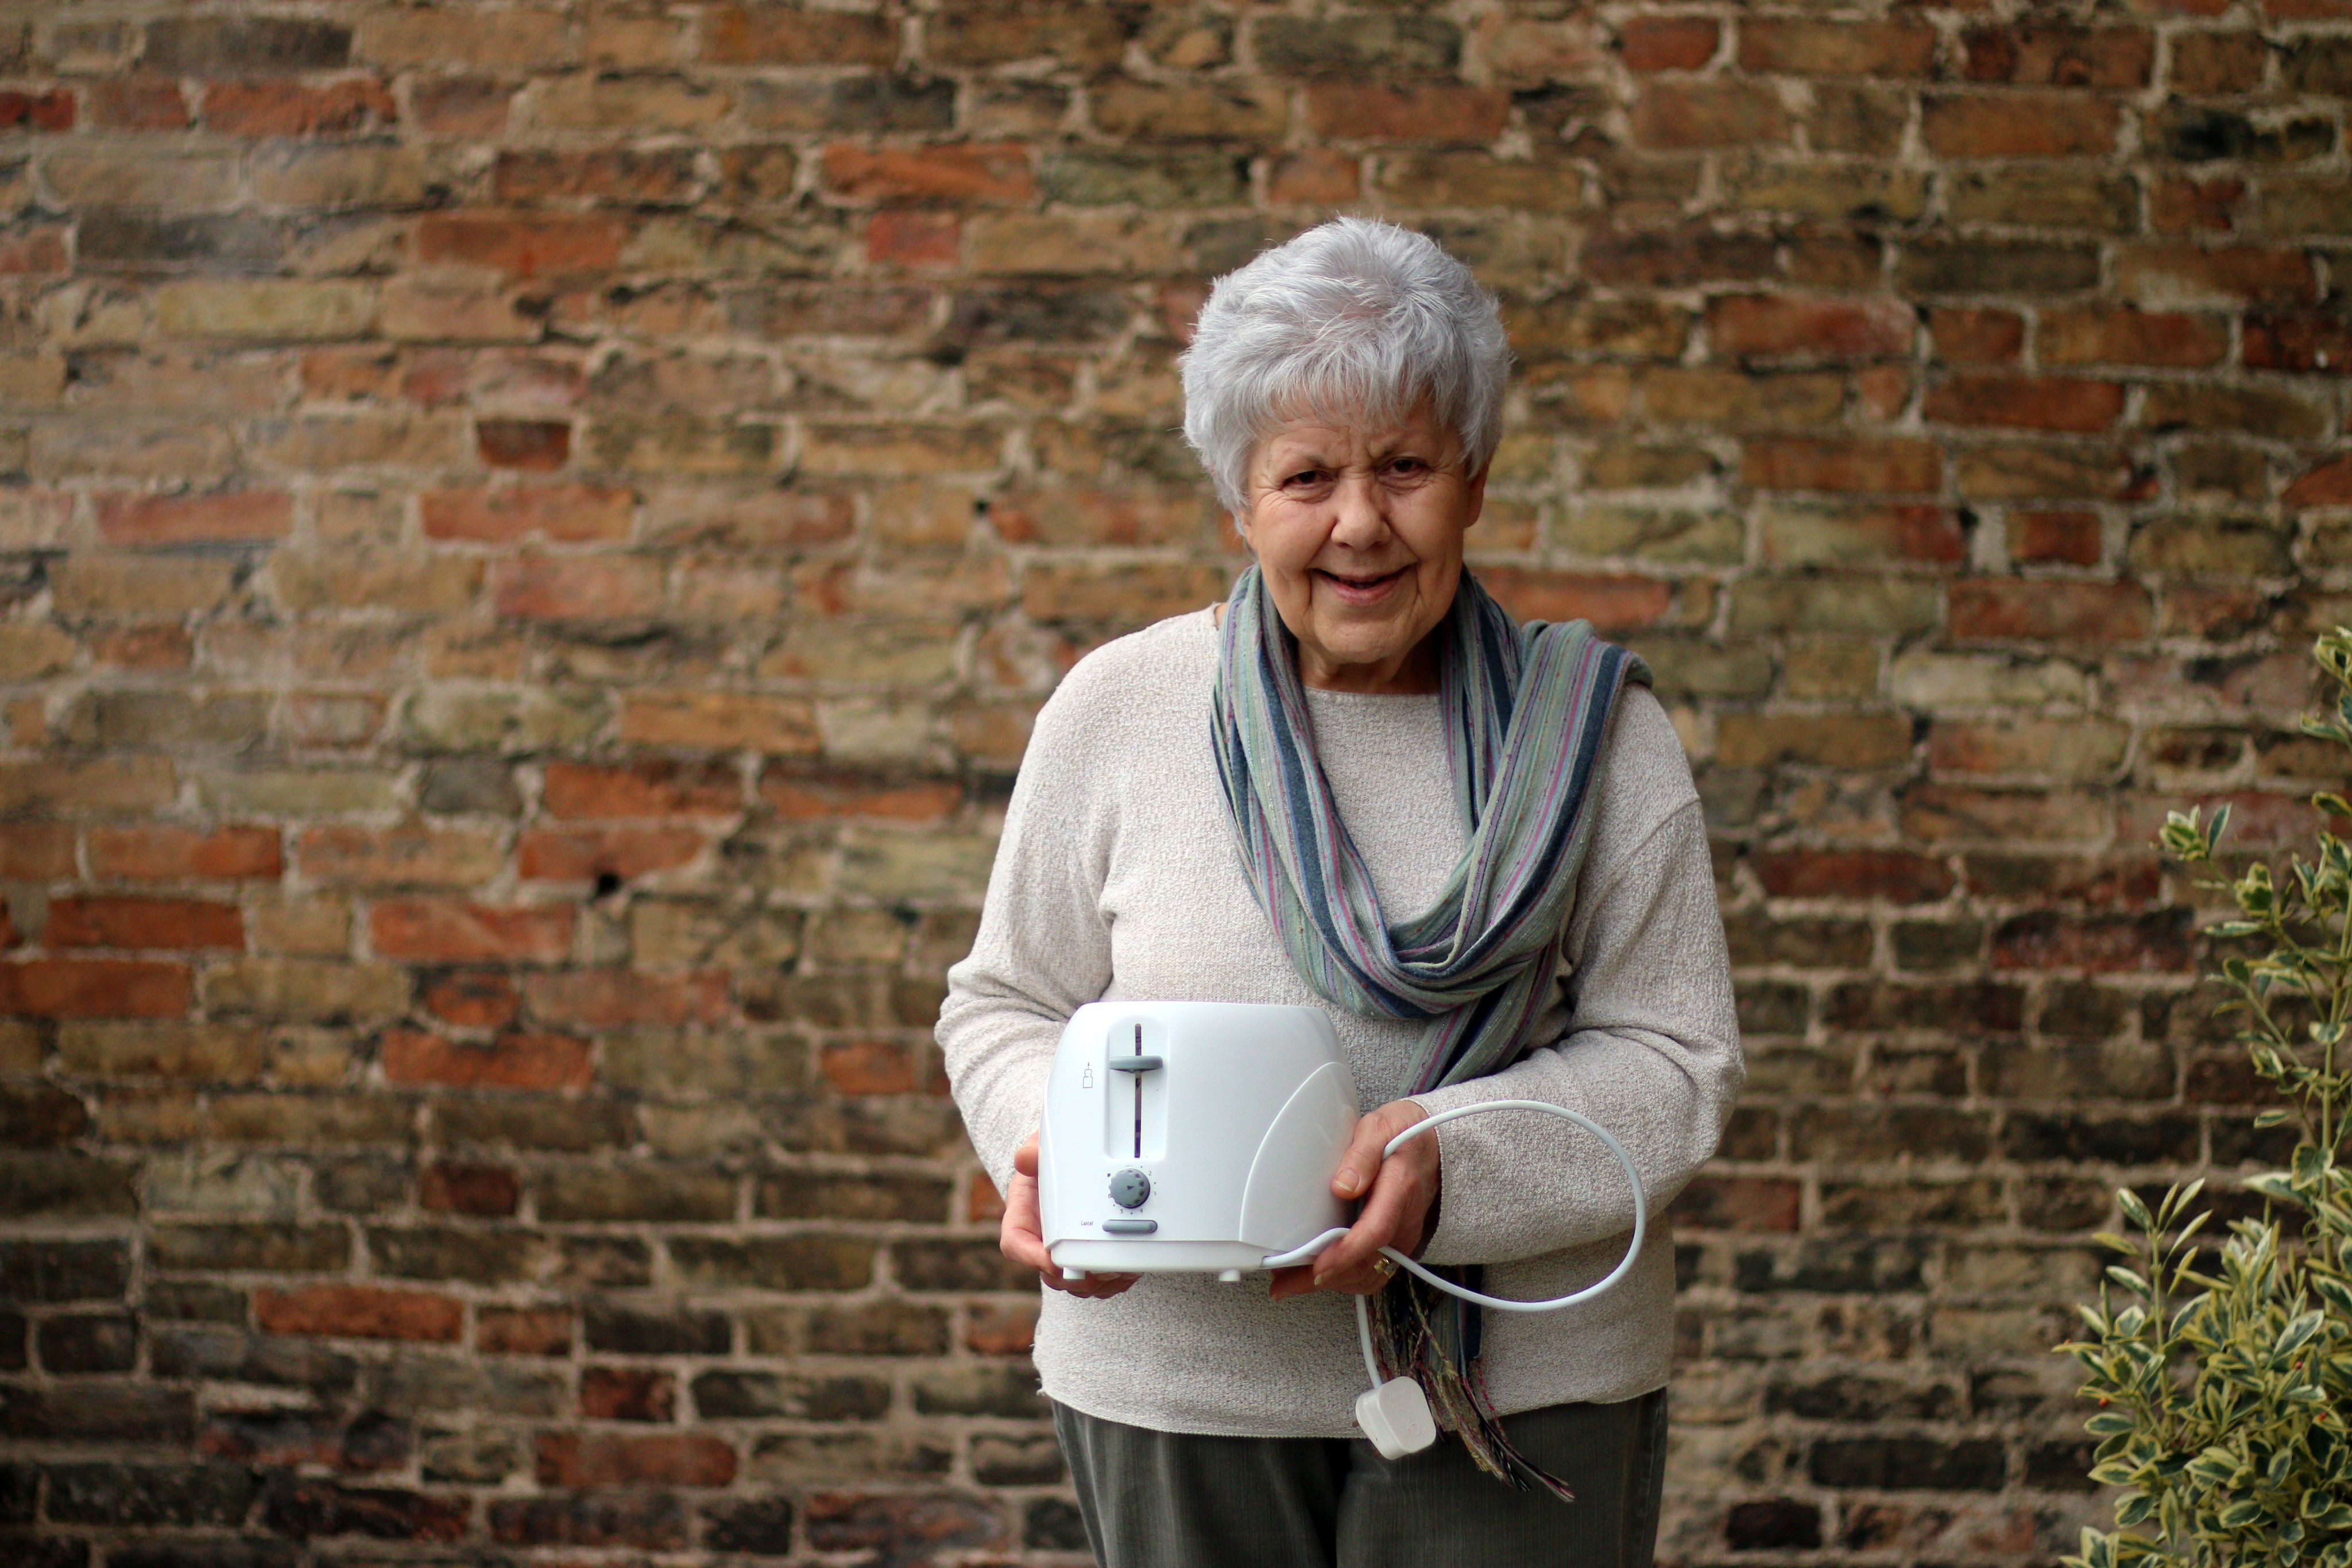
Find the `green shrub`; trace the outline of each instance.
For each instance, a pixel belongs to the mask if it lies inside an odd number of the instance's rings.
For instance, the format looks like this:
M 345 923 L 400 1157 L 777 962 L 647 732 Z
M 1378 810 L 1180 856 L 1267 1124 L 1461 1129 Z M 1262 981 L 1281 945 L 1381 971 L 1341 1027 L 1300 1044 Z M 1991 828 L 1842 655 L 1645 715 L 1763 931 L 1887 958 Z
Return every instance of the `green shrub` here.
M 2352 1176 L 2341 1164 L 2352 1089 L 2352 844 L 2322 826 L 2315 863 L 2294 856 L 2282 875 L 2259 860 L 2233 878 L 2219 871 L 2215 852 L 2230 814 L 2225 804 L 2203 825 L 2197 811 L 2170 814 L 2158 840 L 2169 856 L 2210 874 L 2198 885 L 2228 890 L 2238 913 L 2208 929 L 2228 951 L 2218 970 L 2255 1070 L 2288 1103 L 2258 1115 L 2257 1126 L 2296 1125 L 2300 1137 L 2288 1168 L 2251 1177 L 2244 1185 L 2264 1200 L 2263 1218 L 2237 1220 L 2217 1255 L 2199 1238 L 2210 1211 L 2189 1214 L 2205 1184 L 2175 1186 L 2153 1210 L 2128 1188 L 2117 1195 L 2132 1233 L 2097 1238 L 2125 1260 L 2107 1268 L 2097 1307 L 2080 1307 L 2089 1336 L 2063 1345 L 2089 1373 L 2081 1393 L 2100 1406 L 2086 1428 L 2100 1439 L 2092 1479 L 2119 1488 L 2113 1534 L 2088 1528 L 2069 1568 L 2116 1568 L 2145 1562 L 2234 1567 L 2352 1568 Z M 2337 687 L 2332 714 L 2303 720 L 2305 733 L 2352 747 L 2352 629 L 2339 628 L 2315 643 L 2315 656 Z M 2312 798 L 2326 818 L 2352 818 L 2352 803 L 2326 791 Z

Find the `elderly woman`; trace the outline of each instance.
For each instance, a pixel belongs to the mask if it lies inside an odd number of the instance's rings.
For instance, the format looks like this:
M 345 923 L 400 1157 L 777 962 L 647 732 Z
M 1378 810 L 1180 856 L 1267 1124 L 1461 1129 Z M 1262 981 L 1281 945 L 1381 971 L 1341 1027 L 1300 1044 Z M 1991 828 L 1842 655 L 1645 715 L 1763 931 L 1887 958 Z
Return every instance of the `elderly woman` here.
M 1381 1157 L 1395 1133 L 1448 1107 L 1521 1098 L 1579 1110 L 1623 1140 L 1657 1213 L 1712 1152 L 1744 1075 L 1702 810 L 1679 742 L 1638 658 L 1594 638 L 1587 623 L 1516 625 L 1462 567 L 1497 441 L 1509 354 L 1494 300 L 1433 241 L 1390 225 L 1334 219 L 1217 281 L 1182 363 L 1186 432 L 1255 558 L 1226 601 L 1106 643 L 1077 663 L 1042 710 L 1013 789 L 973 951 L 952 969 L 937 1035 L 974 1145 L 1006 1199 L 1002 1248 L 1047 1285 L 1034 1353 L 1097 1557 L 1111 1568 L 1323 1564 L 1647 1564 L 1655 1533 L 1673 1327 L 1673 1247 L 1658 1225 L 1621 1286 L 1552 1314 L 1477 1313 L 1395 1271 L 1384 1245 L 1502 1298 L 1555 1298 L 1604 1276 L 1629 1244 L 1633 1203 L 1621 1167 L 1592 1138 L 1557 1118 L 1509 1111 L 1454 1120 Z M 1259 1290 L 1188 1275 L 1065 1278 L 1041 1245 L 1034 1180 L 1043 1086 L 1062 1026 L 1077 1007 L 1104 997 L 1311 1005 L 1328 1014 L 1368 1106 L 1332 1189 L 1361 1203 L 1347 1238 Z M 1352 1401 L 1364 1386 L 1349 1294 L 1376 1294 L 1389 1371 L 1417 1374 L 1452 1437 L 1393 1463 L 1356 1435 Z

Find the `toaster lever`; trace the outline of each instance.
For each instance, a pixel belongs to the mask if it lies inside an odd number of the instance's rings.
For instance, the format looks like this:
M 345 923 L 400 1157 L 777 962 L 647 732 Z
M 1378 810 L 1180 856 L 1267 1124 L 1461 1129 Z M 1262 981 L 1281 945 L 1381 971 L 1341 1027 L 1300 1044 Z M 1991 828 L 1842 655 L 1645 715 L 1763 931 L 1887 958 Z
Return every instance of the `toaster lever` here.
M 1162 1058 L 1157 1055 L 1139 1055 L 1108 1058 L 1108 1065 L 1113 1071 L 1130 1073 L 1141 1073 L 1159 1070 L 1164 1065 Z

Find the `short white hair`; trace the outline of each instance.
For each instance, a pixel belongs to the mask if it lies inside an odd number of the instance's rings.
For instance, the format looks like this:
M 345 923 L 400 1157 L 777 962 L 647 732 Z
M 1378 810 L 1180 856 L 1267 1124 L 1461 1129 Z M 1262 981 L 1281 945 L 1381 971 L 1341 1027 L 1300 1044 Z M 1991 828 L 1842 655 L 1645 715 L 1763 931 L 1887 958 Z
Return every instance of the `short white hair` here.
M 1308 230 L 1216 280 L 1198 317 L 1192 344 L 1181 357 L 1186 439 L 1198 454 L 1228 512 L 1244 512 L 1248 465 L 1258 443 L 1284 422 L 1300 417 L 1385 419 L 1400 415 L 1424 397 L 1456 435 L 1471 474 L 1484 472 L 1497 445 L 1510 354 L 1496 300 L 1462 263 L 1428 236 L 1387 222 L 1339 216 Z

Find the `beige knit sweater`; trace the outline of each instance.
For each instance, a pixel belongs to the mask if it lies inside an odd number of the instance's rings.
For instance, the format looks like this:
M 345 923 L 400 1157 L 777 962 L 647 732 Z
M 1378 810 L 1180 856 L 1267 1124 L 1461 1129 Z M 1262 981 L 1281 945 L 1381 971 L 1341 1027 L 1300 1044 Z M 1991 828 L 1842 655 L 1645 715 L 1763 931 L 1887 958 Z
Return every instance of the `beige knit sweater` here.
M 1318 1006 L 1330 1015 L 1368 1110 L 1392 1099 L 1417 1023 L 1356 1016 L 1326 1004 L 1298 980 L 1239 870 L 1208 739 L 1218 636 L 1206 608 L 1108 643 L 1076 664 L 1041 712 L 1010 801 L 973 951 L 952 968 L 937 1032 L 957 1103 L 985 1168 L 1003 1187 L 1016 1147 L 1038 1127 L 1044 1081 L 1065 1019 L 1095 998 L 1204 999 Z M 1596 821 L 1564 949 L 1563 983 L 1538 1037 L 1550 1041 L 1502 1072 L 1414 1097 L 1431 1111 L 1487 1100 L 1534 1098 L 1579 1110 L 1618 1134 L 1643 1173 L 1654 1220 L 1641 1262 L 1618 1288 L 1590 1304 L 1549 1314 L 1486 1313 L 1486 1383 L 1498 1411 L 1633 1397 L 1666 1383 L 1673 1331 L 1673 1245 L 1659 1215 L 1713 1149 L 1743 1080 L 1728 967 L 1700 806 L 1677 736 L 1649 689 L 1625 687 L 1597 777 Z M 1349 1297 L 1327 1291 L 1276 1303 L 1261 1273 L 1234 1286 L 1205 1276 L 1149 1276 L 1108 1301 L 1045 1291 L 1034 1354 L 1047 1396 L 1091 1415 L 1160 1430 L 1258 1436 L 1350 1437 L 1353 1398 L 1366 1386 Z M 1613 1267 L 1631 1232 L 1631 1201 L 1621 1169 L 1591 1136 L 1553 1118 L 1503 1111 L 1443 1127 L 1441 1223 L 1423 1256 L 1432 1262 L 1486 1262 L 1488 1292 L 1522 1299 L 1559 1296 Z M 1365 695 L 1307 690 L 1318 756 L 1391 922 L 1431 904 L 1464 849 L 1435 695 Z

